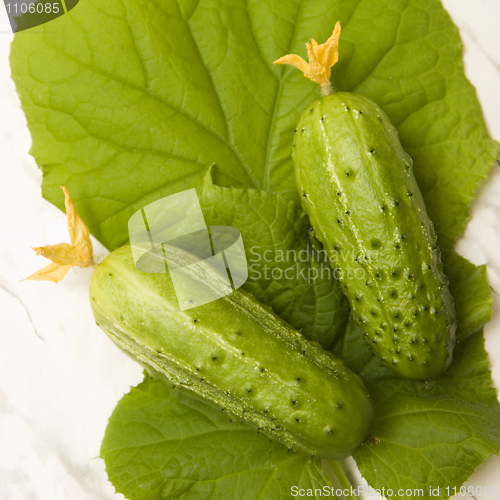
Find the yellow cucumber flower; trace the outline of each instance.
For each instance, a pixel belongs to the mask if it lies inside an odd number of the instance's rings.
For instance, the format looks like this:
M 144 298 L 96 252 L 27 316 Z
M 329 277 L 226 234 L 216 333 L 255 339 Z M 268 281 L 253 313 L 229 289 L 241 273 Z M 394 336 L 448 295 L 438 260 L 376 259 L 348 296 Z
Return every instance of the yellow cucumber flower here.
M 65 196 L 65 203 L 67 218 L 67 225 L 70 238 L 71 244 L 63 243 L 41 247 L 31 247 L 36 253 L 52 261 L 53 262 L 25 279 L 28 280 L 42 280 L 51 281 L 56 283 L 63 279 L 67 273 L 73 266 L 86 267 L 95 265 L 92 258 L 92 244 L 90 240 L 88 227 L 85 224 L 76 211 L 67 189 L 61 186 Z
M 332 34 L 325 43 L 319 45 L 313 38 L 310 43 L 306 43 L 308 58 L 308 63 L 298 55 L 292 54 L 286 55 L 275 61 L 273 64 L 290 64 L 300 69 L 307 78 L 321 86 L 323 95 L 328 95 L 330 92 L 330 84 L 331 68 L 337 63 L 339 55 L 338 47 L 341 30 L 340 23 L 337 22 Z

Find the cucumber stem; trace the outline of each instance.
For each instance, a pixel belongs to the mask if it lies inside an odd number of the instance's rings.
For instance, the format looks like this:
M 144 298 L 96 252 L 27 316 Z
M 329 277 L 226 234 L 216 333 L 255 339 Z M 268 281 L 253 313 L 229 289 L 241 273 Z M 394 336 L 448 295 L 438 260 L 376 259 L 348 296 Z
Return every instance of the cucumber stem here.
M 346 490 L 351 491 L 352 484 L 346 474 L 344 469 L 341 464 L 339 460 L 334 461 L 330 461 L 328 462 L 339 482 L 342 490 Z M 352 500 L 358 500 L 357 496 L 352 494 L 348 494 L 345 498 L 349 498 Z
M 324 97 L 328 95 L 332 92 L 332 89 L 330 81 L 329 80 L 326 84 L 321 86 L 321 96 Z

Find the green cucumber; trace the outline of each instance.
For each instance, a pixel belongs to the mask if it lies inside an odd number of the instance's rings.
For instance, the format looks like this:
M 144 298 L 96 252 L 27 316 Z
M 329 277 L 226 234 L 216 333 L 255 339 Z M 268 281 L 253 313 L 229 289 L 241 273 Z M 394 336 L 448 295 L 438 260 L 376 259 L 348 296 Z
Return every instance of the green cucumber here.
M 170 273 L 157 274 L 137 271 L 129 245 L 113 251 L 95 270 L 90 287 L 91 306 L 97 323 L 117 345 L 139 362 L 154 376 L 158 376 L 177 388 L 253 425 L 260 431 L 278 440 L 293 450 L 303 452 L 319 458 L 336 459 L 349 456 L 366 438 L 372 419 L 372 407 L 362 380 L 341 361 L 323 349 L 315 342 L 309 341 L 248 293 L 239 289 L 210 303 L 183 311 L 179 308 Z M 189 271 L 194 301 L 199 286 L 218 287 L 220 276 L 207 264 Z M 165 245 L 170 261 L 175 258 L 180 268 L 194 261 L 188 253 Z M 147 256 L 154 266 L 164 256 L 150 252 Z
M 456 326 L 454 306 L 447 279 L 443 272 L 435 231 L 426 211 L 425 205 L 412 171 L 412 160 L 400 144 L 397 132 L 385 114 L 373 101 L 354 93 L 338 92 L 326 96 L 310 105 L 304 112 L 296 129 L 292 151 L 297 184 L 303 207 L 309 217 L 317 237 L 324 245 L 334 266 L 339 268 L 338 276 L 351 305 L 353 318 L 362 326 L 375 354 L 398 376 L 419 379 L 435 376 L 447 368 L 451 362 Z

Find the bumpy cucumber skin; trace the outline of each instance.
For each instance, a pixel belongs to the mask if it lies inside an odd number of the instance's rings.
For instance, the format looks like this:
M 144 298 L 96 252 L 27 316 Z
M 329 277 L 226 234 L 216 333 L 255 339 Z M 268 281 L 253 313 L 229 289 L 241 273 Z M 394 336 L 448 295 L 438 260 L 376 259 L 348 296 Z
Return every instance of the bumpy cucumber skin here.
M 351 304 L 353 317 L 363 329 L 373 350 L 396 375 L 415 379 L 423 379 L 437 375 L 448 367 L 452 360 L 456 326 L 454 304 L 442 266 L 434 228 L 428 217 L 423 199 L 413 174 L 411 157 L 403 150 L 396 131 L 383 111 L 372 101 L 357 94 L 337 92 L 312 103 L 304 112 L 295 131 L 292 153 L 298 189 L 304 210 L 309 216 L 317 237 L 327 249 L 334 267 L 338 267 L 342 287 Z
M 147 368 L 153 376 L 159 376 L 177 388 L 253 425 L 260 431 L 278 440 L 293 450 L 303 452 L 318 458 L 337 459 L 351 455 L 367 436 L 372 419 L 372 406 L 362 380 L 341 361 L 325 351 L 316 343 L 307 340 L 248 293 L 238 290 L 214 302 L 180 312 L 169 274 L 152 274 L 136 270 L 129 245 L 114 251 L 98 266 L 93 275 L 90 288 L 91 304 L 97 323 L 117 345 Z

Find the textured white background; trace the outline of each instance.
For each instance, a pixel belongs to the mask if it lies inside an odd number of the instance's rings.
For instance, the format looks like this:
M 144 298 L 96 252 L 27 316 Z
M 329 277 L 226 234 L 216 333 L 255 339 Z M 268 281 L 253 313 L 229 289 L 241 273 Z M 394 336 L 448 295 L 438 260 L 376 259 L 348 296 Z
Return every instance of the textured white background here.
M 35 256 L 30 247 L 67 241 L 65 215 L 41 197 L 41 174 L 29 152 L 31 140 L 10 73 L 8 58 L 12 38 L 4 10 L 0 14 L 0 336 L 0 500 L 37 499 L 49 500 L 120 499 L 107 480 L 102 460 L 98 458 L 100 444 L 108 418 L 119 399 L 143 378 L 141 368 L 119 351 L 95 325 L 88 301 L 88 287 L 92 269 L 73 271 L 59 284 L 19 281 L 46 264 L 45 259 Z M 490 131 L 494 138 L 500 138 L 500 0 L 445 0 L 444 4 L 459 27 L 465 47 L 466 74 L 476 87 Z M 491 287 L 500 294 L 500 168 L 496 167 L 482 187 L 472 208 L 473 218 L 464 236 L 457 244 L 458 251 L 476 264 L 487 264 Z M 495 294 L 494 319 L 486 328 L 486 341 L 496 386 L 500 387 L 500 297 Z M 474 473 L 468 484 L 500 487 L 500 457 L 493 456 Z M 94 240 L 95 254 L 106 253 L 102 246 Z

